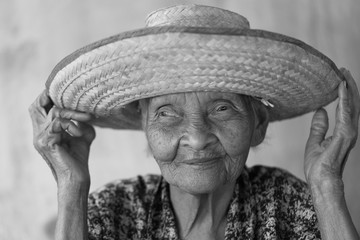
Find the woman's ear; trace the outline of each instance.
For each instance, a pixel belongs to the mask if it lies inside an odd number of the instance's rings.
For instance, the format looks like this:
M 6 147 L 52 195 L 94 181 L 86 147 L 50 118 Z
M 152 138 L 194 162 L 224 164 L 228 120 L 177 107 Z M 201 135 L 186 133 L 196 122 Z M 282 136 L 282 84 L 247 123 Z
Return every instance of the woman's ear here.
M 255 122 L 253 135 L 251 143 L 252 148 L 253 147 L 257 146 L 261 143 L 262 143 L 265 137 L 267 129 L 269 122 L 269 115 L 268 111 L 265 106 L 262 103 L 254 101 L 253 100 L 252 104 L 254 112 Z

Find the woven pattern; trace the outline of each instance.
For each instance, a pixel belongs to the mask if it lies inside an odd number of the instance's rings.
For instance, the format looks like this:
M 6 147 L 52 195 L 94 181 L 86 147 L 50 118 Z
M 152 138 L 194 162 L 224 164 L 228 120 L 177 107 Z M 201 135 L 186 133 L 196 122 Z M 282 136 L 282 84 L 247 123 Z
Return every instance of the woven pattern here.
M 136 100 L 171 93 L 198 91 L 214 91 L 231 92 L 259 97 L 270 101 L 276 107 L 269 109 L 271 121 L 289 118 L 314 110 L 336 99 L 336 89 L 341 79 L 339 72 L 325 56 L 310 53 L 309 49 L 289 41 L 279 41 L 283 37 L 269 32 L 265 37 L 263 32 L 255 30 L 244 30 L 232 31 L 227 34 L 220 29 L 221 34 L 213 30 L 199 29 L 195 32 L 193 28 L 175 28 L 170 31 L 163 27 L 155 27 L 145 34 L 134 34 L 106 44 L 81 54 L 71 62 L 66 62 L 50 81 L 49 93 L 55 104 L 61 107 L 92 113 L 99 118 L 93 123 L 105 127 L 133 129 L 140 129 L 140 115 L 137 109 Z M 179 9 L 173 9 L 172 15 L 178 15 Z M 148 19 L 156 18 L 154 12 Z
M 167 26 L 171 25 L 176 26 L 201 27 L 224 28 L 249 28 L 249 23 L 246 18 L 236 13 L 222 9 L 211 7 L 206 6 L 190 5 L 181 5 L 172 7 L 160 9 L 149 14 L 146 20 L 146 27 L 159 26 Z

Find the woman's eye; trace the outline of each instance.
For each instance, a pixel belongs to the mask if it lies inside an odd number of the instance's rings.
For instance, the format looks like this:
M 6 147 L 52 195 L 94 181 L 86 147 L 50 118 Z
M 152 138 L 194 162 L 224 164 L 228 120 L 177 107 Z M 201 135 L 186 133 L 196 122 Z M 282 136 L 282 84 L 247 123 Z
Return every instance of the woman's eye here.
M 216 108 L 217 113 L 218 112 L 220 112 L 228 110 L 228 106 L 223 105 Z
M 211 112 L 211 115 L 216 118 L 226 119 L 233 116 L 237 114 L 234 106 L 230 104 L 226 103 L 222 103 L 214 106 Z
M 176 117 L 177 115 L 173 110 L 165 108 L 161 109 L 159 109 L 157 115 L 159 117 Z
M 160 111 L 158 115 L 161 117 L 170 117 L 175 115 L 167 111 Z

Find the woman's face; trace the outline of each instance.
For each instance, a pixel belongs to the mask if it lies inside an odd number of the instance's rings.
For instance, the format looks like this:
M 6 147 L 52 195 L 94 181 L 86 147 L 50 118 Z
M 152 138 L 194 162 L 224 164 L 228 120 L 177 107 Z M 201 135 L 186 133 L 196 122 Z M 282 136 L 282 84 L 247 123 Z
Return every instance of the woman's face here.
M 150 149 L 161 170 L 163 176 L 170 184 L 174 185 L 187 192 L 195 194 L 212 192 L 223 185 L 235 181 L 242 171 L 248 155 L 254 128 L 254 114 L 251 107 L 246 103 L 241 95 L 228 93 L 202 92 L 193 92 L 167 95 L 151 98 L 143 111 L 143 125 L 148 141 Z

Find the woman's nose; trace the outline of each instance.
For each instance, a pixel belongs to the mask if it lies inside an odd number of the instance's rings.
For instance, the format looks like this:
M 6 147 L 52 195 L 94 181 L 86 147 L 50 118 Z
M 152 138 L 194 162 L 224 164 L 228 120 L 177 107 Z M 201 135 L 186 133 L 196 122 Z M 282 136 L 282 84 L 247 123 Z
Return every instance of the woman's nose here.
M 209 127 L 205 124 L 196 124 L 198 125 L 193 125 L 188 127 L 185 131 L 185 133 L 182 138 L 180 144 L 184 146 L 189 147 L 195 150 L 201 150 L 205 149 L 213 144 L 217 142 L 217 137 L 211 132 Z

